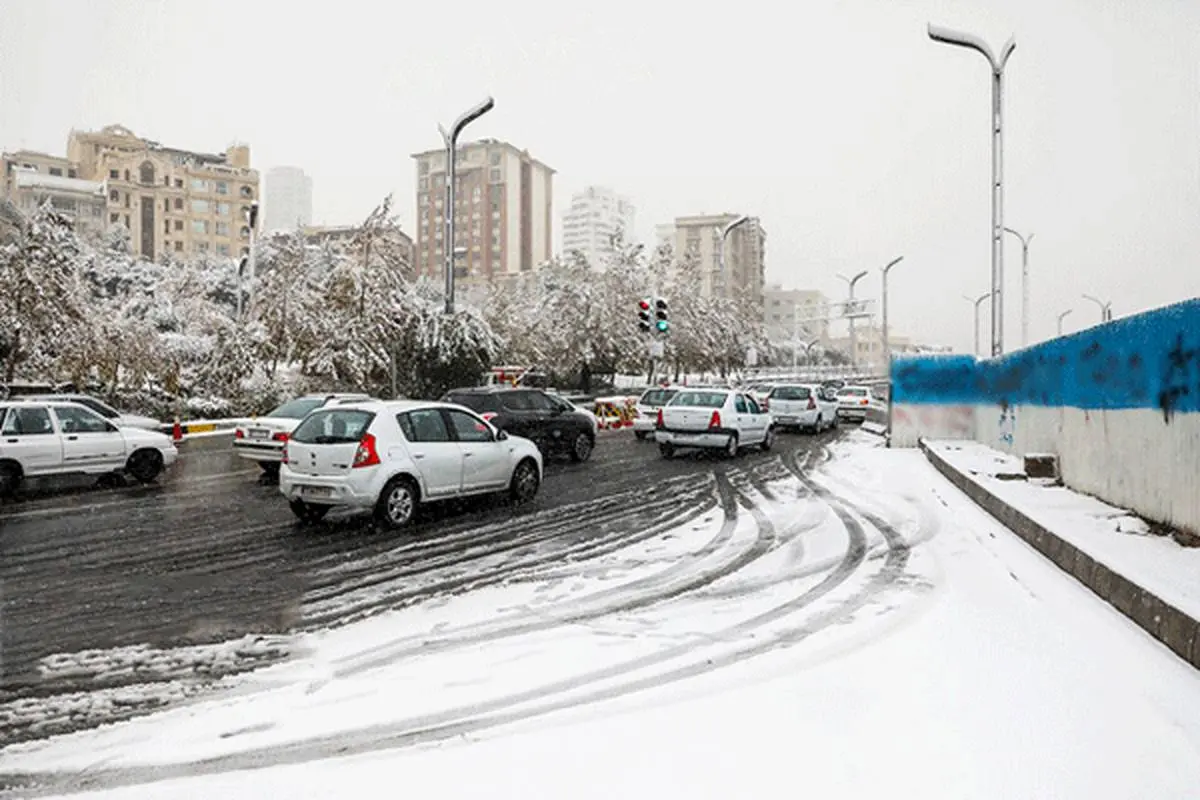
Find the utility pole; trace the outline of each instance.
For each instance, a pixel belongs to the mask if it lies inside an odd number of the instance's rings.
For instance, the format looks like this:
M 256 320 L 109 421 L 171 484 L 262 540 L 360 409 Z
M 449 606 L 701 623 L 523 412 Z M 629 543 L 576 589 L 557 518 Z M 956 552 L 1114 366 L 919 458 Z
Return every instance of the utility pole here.
M 849 294 L 846 306 L 848 319 L 850 346 L 851 352 L 850 357 L 851 367 L 857 366 L 857 342 L 855 322 L 855 309 L 854 305 L 855 295 L 855 286 L 857 282 L 868 274 L 868 270 L 862 270 L 850 279 L 841 274 L 837 276 L 848 284 Z
M 883 349 L 882 358 L 884 366 L 890 371 L 891 354 L 889 332 L 888 301 L 888 277 L 890 270 L 903 260 L 903 255 L 894 259 L 882 268 L 882 294 L 881 298 L 882 308 L 882 345 Z
M 1029 254 L 1029 245 L 1035 235 L 1031 232 L 1027 238 L 1012 228 L 1005 227 L 1005 231 L 1015 236 L 1020 240 L 1022 247 L 1022 315 L 1021 319 L 1022 329 L 1022 347 L 1026 347 L 1030 344 L 1029 333 L 1030 293 L 1028 252 Z
M 494 99 L 489 96 L 483 101 L 465 112 L 456 119 L 449 131 L 439 125 L 439 129 L 444 141 L 447 166 L 445 194 L 445 215 L 443 223 L 445 286 L 445 314 L 452 315 L 455 310 L 455 277 L 454 272 L 456 253 L 455 229 L 456 165 L 456 146 L 457 140 L 462 131 L 468 124 L 494 108 Z

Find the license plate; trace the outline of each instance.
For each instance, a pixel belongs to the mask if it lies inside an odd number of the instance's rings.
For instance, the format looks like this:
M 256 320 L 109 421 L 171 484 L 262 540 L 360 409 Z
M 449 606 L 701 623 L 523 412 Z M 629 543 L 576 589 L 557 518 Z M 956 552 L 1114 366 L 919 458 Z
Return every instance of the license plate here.
M 333 493 L 331 488 L 318 486 L 300 486 L 302 496 L 315 497 L 321 497 L 326 498 L 332 496 Z
M 262 429 L 251 429 L 247 432 L 250 439 L 265 439 L 268 437 L 269 431 Z
M 788 415 L 781 415 L 778 420 L 783 423 L 792 423 L 796 422 L 796 417 Z

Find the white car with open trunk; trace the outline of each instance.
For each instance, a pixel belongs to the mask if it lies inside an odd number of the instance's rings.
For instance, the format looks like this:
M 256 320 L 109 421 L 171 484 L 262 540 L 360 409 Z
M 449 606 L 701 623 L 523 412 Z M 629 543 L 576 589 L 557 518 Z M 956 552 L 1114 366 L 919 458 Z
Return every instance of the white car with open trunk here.
M 309 414 L 288 438 L 283 450 L 279 487 L 297 517 L 308 522 L 319 520 L 332 508 L 373 513 L 378 524 L 395 529 L 411 522 L 420 503 L 505 491 L 519 504 L 532 500 L 540 487 L 544 467 L 541 453 L 532 441 L 500 431 L 469 408 L 451 403 L 416 401 L 364 401 L 327 406 Z
M 636 415 L 632 421 L 632 425 L 636 438 L 640 440 L 653 436 L 655 431 L 658 410 L 673 398 L 678 393 L 679 387 L 653 387 L 645 390 L 635 403 Z
M 724 389 L 682 389 L 657 413 L 655 436 L 663 458 L 672 458 L 678 448 L 720 449 L 727 457 L 736 456 L 741 449 L 754 446 L 768 451 L 774 443 L 775 429 L 771 415 L 761 408 L 753 397 L 741 391 Z

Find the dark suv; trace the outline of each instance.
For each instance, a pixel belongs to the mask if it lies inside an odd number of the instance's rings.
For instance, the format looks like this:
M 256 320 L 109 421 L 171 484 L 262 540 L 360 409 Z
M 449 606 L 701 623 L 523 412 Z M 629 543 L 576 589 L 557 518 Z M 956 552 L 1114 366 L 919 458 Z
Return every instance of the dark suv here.
M 595 442 L 594 428 L 590 417 L 578 411 L 567 401 L 534 388 L 490 386 L 455 389 L 442 396 L 442 401 L 461 405 L 474 410 L 497 427 L 513 435 L 524 437 L 535 442 L 544 455 L 567 454 L 576 462 L 586 461 L 591 455 Z

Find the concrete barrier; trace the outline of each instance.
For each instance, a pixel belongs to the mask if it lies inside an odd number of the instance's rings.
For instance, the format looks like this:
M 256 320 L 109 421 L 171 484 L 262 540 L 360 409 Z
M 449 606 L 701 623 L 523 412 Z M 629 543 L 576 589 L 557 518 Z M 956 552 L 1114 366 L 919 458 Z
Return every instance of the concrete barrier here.
M 982 484 L 956 469 L 936 452 L 921 442 L 920 446 L 926 457 L 939 472 L 986 511 L 1041 553 L 1194 667 L 1200 669 L 1200 622 L 1191 616 L 1117 573 L 989 491 Z

